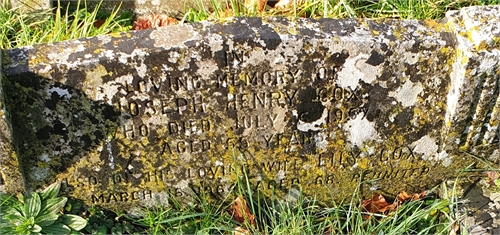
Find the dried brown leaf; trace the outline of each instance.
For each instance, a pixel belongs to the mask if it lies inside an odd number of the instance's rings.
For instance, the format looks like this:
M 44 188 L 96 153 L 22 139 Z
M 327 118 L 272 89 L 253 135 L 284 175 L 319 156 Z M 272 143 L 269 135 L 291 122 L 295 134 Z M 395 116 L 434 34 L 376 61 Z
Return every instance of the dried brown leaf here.
M 395 207 L 393 203 L 388 203 L 385 198 L 385 197 L 379 194 L 375 194 L 371 199 L 369 199 L 362 201 L 362 207 L 364 211 L 371 213 L 383 213 L 391 210 Z
M 97 20 L 93 23 L 94 28 L 95 26 L 95 28 L 99 28 L 107 21 L 103 19 L 99 19 Z
M 414 201 L 419 199 L 425 196 L 426 194 L 427 193 L 423 192 L 419 194 L 414 193 L 416 194 L 411 195 L 404 191 L 402 191 L 402 192 L 398 194 L 397 199 L 399 203 L 402 203 L 408 200 Z
M 404 191 L 398 194 L 397 200 L 392 203 L 387 202 L 384 196 L 379 194 L 375 194 L 372 198 L 362 201 L 362 207 L 363 211 L 371 213 L 389 213 L 394 211 L 403 203 L 409 200 L 413 201 L 421 198 L 425 196 L 425 191 L 419 194 L 415 194 L 411 195 Z M 369 216 L 364 218 L 369 219 Z
M 238 196 L 233 202 L 229 209 L 233 219 L 240 223 L 245 223 L 243 222 L 248 221 L 251 225 L 255 227 L 256 225 L 255 217 L 250 211 L 245 199 L 241 196 Z
M 177 19 L 164 15 L 158 15 L 154 14 L 152 15 L 151 15 L 139 18 L 134 24 L 132 28 L 132 30 L 141 30 L 145 29 L 161 27 L 164 26 L 175 25 L 179 23 Z

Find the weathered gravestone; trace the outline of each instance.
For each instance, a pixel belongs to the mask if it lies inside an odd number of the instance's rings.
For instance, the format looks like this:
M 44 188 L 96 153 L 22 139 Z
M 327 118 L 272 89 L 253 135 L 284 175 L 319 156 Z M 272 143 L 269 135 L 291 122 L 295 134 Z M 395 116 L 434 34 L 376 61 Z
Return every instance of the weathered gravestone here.
M 24 181 L 10 176 L 18 161 L 27 189 L 35 189 L 58 180 L 65 181 L 70 196 L 111 208 L 123 208 L 169 194 L 184 197 L 204 192 L 214 197 L 226 195 L 244 169 L 253 188 L 283 196 L 291 189 L 301 188 L 306 195 L 316 195 L 319 200 L 338 200 L 350 196 L 362 181 L 360 192 L 366 195 L 378 192 L 393 196 L 400 191 L 421 191 L 455 175 L 476 160 L 471 155 L 496 161 L 500 158 L 498 142 L 500 57 L 499 7 L 482 7 L 450 12 L 444 21 L 298 19 L 294 20 L 249 18 L 231 19 L 220 22 L 208 22 L 110 35 L 5 51 L 3 60 L 2 97 L 5 110 L 3 122 L 11 129 L 1 131 L 11 134 L 12 148 L 5 147 L 0 160 L 11 168 L 1 169 L 5 188 L 15 188 Z

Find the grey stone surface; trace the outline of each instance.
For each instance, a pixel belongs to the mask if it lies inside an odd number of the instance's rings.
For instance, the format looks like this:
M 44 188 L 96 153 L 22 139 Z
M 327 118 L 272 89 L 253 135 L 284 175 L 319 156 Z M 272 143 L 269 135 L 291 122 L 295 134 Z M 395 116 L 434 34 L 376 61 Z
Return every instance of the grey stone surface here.
M 23 10 L 21 11 L 29 12 L 33 11 L 50 9 L 52 5 L 51 6 L 51 1 L 47 0 L 8 0 L 14 8 L 17 8 Z
M 69 194 L 90 204 L 98 204 L 111 208 L 123 208 L 170 194 L 186 198 L 204 191 L 217 199 L 229 193 L 244 169 L 253 188 L 262 190 L 268 196 L 274 193 L 283 196 L 299 188 L 323 201 L 340 200 L 351 195 L 361 182 L 360 194 L 367 195 L 377 192 L 390 196 L 402 191 L 421 191 L 457 174 L 459 170 L 475 162 L 471 155 L 499 162 L 498 128 L 500 111 L 499 84 L 499 46 L 500 30 L 497 25 L 500 7 L 483 7 L 451 12 L 444 21 L 296 19 L 252 18 L 227 19 L 222 22 L 207 22 L 74 40 L 55 44 L 15 49 L 4 52 L 2 85 L 5 120 L 13 128 L 1 130 L 11 133 L 13 154 L 0 154 L 4 162 L 17 156 L 27 189 L 34 189 L 61 179 L 65 182 Z M 4 187 L 18 187 L 22 180 L 11 184 Z M 2 169 L 3 176 L 12 171 Z
M 461 222 L 466 229 L 467 227 L 468 234 L 474 235 L 485 234 L 500 234 L 500 188 L 492 186 L 486 183 L 484 179 L 468 185 L 465 189 L 462 198 L 463 205 L 460 217 L 465 219 Z
M 3 86 L 2 82 L 4 81 L 2 71 L 0 70 L 0 92 L 0 161 L 0 192 L 8 193 L 12 194 L 25 191 L 24 186 L 23 177 L 19 168 L 19 164 L 17 156 L 14 148 L 15 148 L 12 144 L 12 127 L 8 121 L 7 113 L 5 108 Z M 0 63 L 2 60 L 2 53 L 0 53 Z

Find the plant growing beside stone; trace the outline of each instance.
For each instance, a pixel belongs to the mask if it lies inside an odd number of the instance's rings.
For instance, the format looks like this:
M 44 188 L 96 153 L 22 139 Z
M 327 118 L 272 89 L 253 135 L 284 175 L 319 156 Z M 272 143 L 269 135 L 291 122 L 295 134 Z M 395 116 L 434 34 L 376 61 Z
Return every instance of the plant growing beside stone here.
M 19 194 L 15 197 L 0 193 L 0 234 L 67 234 L 81 230 L 86 226 L 87 222 L 86 220 L 76 215 L 66 214 L 61 213 L 67 201 L 67 197 L 58 197 L 61 183 L 57 182 L 49 186 L 41 192 L 33 192 L 25 196 Z
M 58 6 L 54 14 L 52 9 L 35 12 L 26 13 L 17 8 L 14 8 L 10 5 L 9 0 L 0 0 L 0 49 L 7 49 L 43 43 L 51 43 L 66 40 L 95 36 L 113 32 L 121 32 L 129 30 L 131 26 L 132 13 L 126 11 L 118 15 L 119 6 L 108 14 L 101 13 L 98 6 L 92 11 L 89 12 L 85 7 L 80 7 L 80 1 L 76 2 L 74 8 L 70 9 L 71 4 L 65 9 Z

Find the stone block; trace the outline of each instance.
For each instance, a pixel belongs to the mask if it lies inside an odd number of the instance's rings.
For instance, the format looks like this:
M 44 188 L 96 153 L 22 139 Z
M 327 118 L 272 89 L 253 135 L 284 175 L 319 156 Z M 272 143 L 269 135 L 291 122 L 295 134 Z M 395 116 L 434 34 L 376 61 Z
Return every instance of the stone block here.
M 65 182 L 67 193 L 88 203 L 113 208 L 125 208 L 172 195 L 188 199 L 203 192 L 214 198 L 222 198 L 232 191 L 237 178 L 246 172 L 251 188 L 281 197 L 301 189 L 306 195 L 315 195 L 322 201 L 341 200 L 357 192 L 365 196 L 378 192 L 392 197 L 402 190 L 414 192 L 426 190 L 444 180 L 456 177 L 459 171 L 476 162 L 473 156 L 499 162 L 499 50 L 498 7 L 473 7 L 450 13 L 443 21 L 331 19 L 235 18 L 217 22 L 205 22 L 109 35 L 4 51 L 2 86 L 6 122 L 10 127 L 1 131 L 10 133 L 13 153 L 0 155 L 2 161 L 13 161 L 17 157 L 26 188 L 32 190 L 59 180 Z M 22 178 L 8 182 L 23 182 Z
M 47 0 L 8 0 L 12 6 L 12 7 L 20 9 L 22 11 L 27 12 L 50 9 L 51 7 L 51 1 Z

